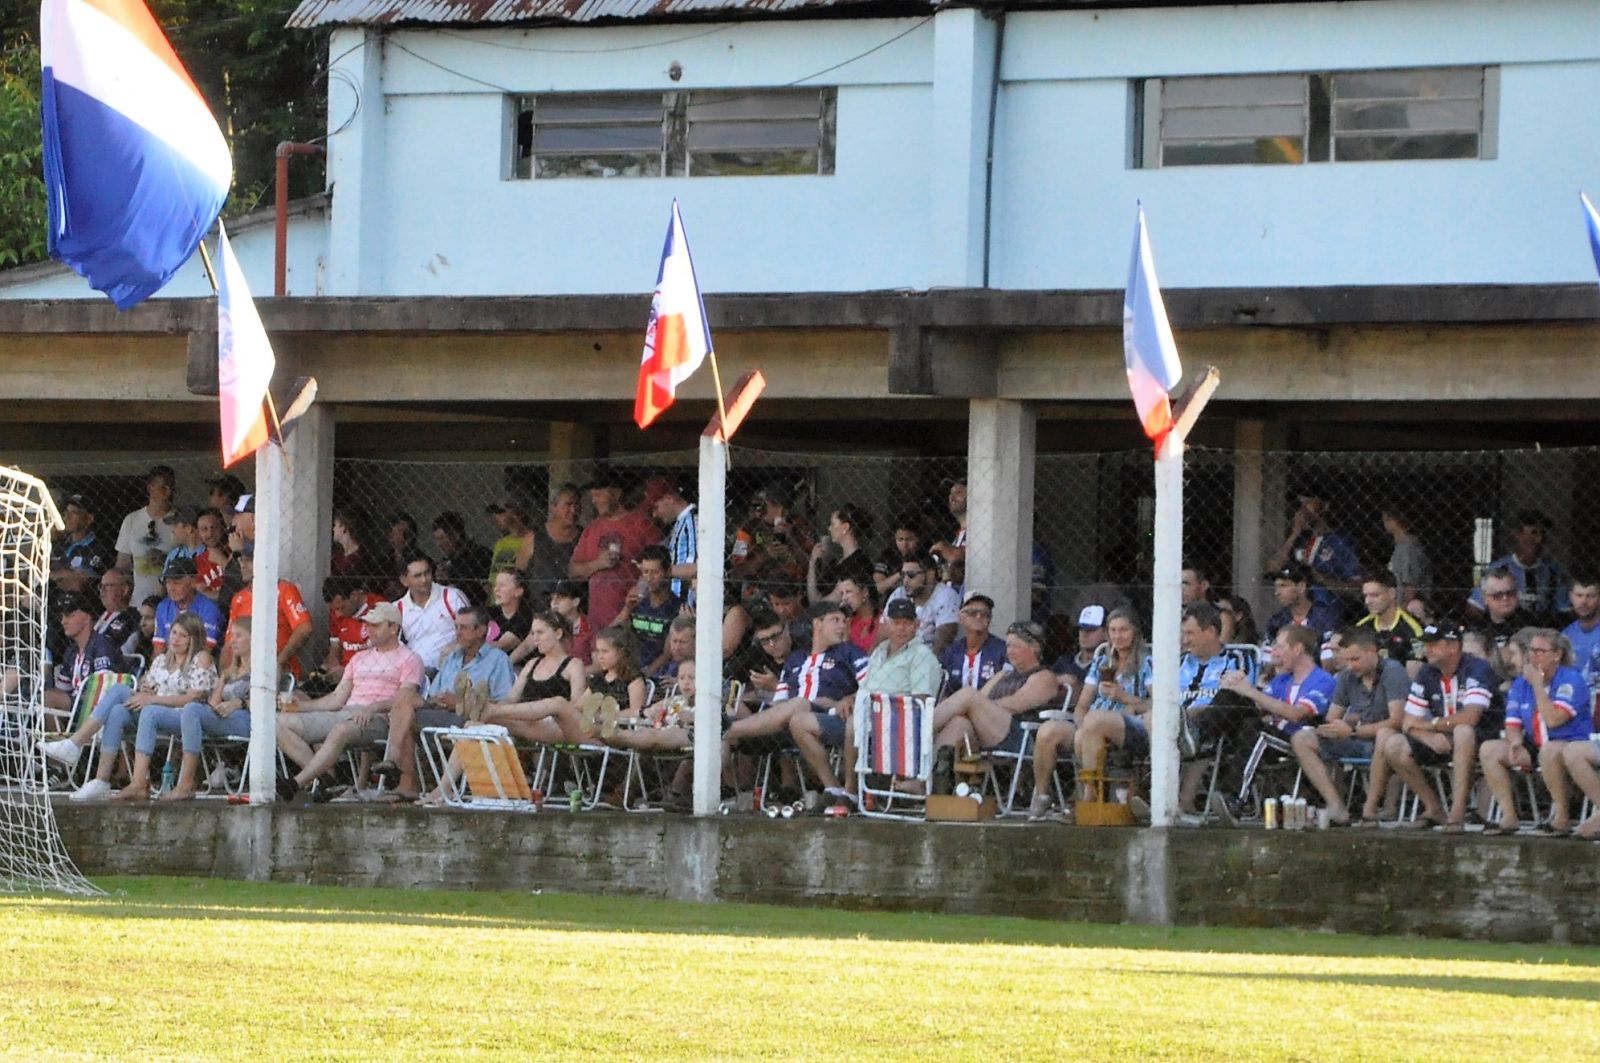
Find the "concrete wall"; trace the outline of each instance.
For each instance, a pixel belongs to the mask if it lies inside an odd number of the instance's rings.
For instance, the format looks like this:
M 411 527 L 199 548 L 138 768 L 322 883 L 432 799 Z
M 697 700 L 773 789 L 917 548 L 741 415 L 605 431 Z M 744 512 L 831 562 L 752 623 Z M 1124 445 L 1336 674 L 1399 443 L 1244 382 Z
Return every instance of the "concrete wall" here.
M 63 802 L 55 810 L 68 851 L 86 873 L 183 875 L 410 888 L 553 890 L 697 900 L 1024 916 L 1045 919 L 1289 927 L 1355 932 L 1583 943 L 1600 942 L 1600 926 L 1592 918 L 1600 871 L 1585 847 L 1538 838 L 1493 839 L 1350 832 L 1301 834 L 1214 830 L 1152 831 L 913 824 L 856 819 L 779 821 L 742 817 L 701 820 L 662 816 L 460 813 L 362 807 L 240 809 L 205 801 L 187 808 L 70 806 Z

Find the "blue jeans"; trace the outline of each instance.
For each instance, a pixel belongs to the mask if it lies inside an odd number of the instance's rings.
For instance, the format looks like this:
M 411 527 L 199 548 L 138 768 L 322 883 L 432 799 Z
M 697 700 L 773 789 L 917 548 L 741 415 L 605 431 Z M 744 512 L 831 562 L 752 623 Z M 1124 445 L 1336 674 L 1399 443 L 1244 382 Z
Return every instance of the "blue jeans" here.
M 161 705 L 149 705 L 140 711 L 134 745 L 136 753 L 150 756 L 154 753 L 158 735 L 180 733 L 183 709 Z M 199 753 L 198 742 L 193 752 Z
M 221 716 L 206 702 L 192 702 L 182 709 L 181 725 L 182 749 L 185 754 L 200 754 L 204 735 L 223 737 L 249 737 L 251 724 L 249 710 L 239 708 L 226 717 Z
M 127 725 L 137 710 L 130 710 L 125 703 L 136 691 L 124 685 L 116 685 L 107 690 L 100 698 L 91 713 L 91 718 L 103 724 L 102 749 L 107 752 L 116 751 L 121 745 Z

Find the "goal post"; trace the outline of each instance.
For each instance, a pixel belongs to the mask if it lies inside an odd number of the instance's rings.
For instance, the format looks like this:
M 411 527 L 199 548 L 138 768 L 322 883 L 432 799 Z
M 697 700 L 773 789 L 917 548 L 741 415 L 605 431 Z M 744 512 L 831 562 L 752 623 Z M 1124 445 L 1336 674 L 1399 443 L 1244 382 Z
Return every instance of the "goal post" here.
M 43 753 L 43 692 L 49 677 L 45 638 L 48 609 L 51 532 L 65 526 L 43 481 L 12 468 L 0 467 L 0 894 L 55 892 L 96 896 L 103 892 L 82 876 L 67 853 L 53 814 Z

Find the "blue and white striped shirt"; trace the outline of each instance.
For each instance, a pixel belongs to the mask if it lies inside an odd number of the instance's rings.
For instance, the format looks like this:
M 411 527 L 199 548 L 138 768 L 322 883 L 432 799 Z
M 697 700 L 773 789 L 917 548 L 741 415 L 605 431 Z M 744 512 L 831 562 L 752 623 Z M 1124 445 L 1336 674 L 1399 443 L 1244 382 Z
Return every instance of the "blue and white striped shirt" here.
M 689 504 L 678 514 L 668 538 L 667 547 L 672 567 L 685 564 L 694 564 L 697 560 L 697 524 L 693 504 Z M 694 596 L 688 579 L 673 578 L 671 582 L 672 593 L 681 600 L 686 601 L 690 606 L 694 605 Z

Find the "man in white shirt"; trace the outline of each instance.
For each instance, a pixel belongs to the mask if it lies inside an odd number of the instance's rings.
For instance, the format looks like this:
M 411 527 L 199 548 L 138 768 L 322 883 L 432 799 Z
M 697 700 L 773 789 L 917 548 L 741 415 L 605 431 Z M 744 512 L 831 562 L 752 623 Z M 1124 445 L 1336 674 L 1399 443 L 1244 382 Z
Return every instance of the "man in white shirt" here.
M 455 617 L 470 604 L 463 592 L 453 587 L 434 583 L 433 562 L 426 557 L 417 557 L 408 563 L 403 580 L 409 593 L 393 603 L 400 612 L 402 630 L 405 642 L 421 659 L 426 670 L 431 676 L 455 641 Z
M 937 657 L 952 642 L 957 633 L 960 598 L 954 587 L 937 581 L 937 572 L 933 558 L 926 555 L 917 555 L 901 560 L 901 583 L 885 603 L 884 619 L 888 618 L 888 605 L 898 600 L 909 599 L 916 609 L 918 627 L 917 636 Z
M 163 592 L 161 574 L 167 555 L 178 543 L 168 519 L 172 512 L 175 489 L 175 473 L 169 465 L 156 465 L 149 470 L 146 482 L 148 504 L 124 517 L 116 541 L 117 567 L 133 576 L 133 602 L 142 602 L 150 596 L 161 596 Z

